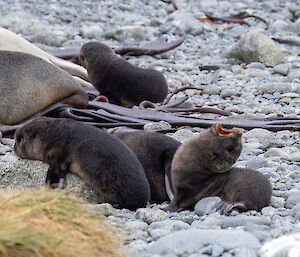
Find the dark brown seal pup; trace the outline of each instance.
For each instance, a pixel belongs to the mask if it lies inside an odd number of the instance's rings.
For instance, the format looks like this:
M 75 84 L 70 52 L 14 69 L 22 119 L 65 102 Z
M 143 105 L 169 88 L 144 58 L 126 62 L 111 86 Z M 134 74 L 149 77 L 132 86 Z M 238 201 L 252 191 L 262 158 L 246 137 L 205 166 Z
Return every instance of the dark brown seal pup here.
M 173 157 L 176 151 L 181 144 L 181 143 L 174 139 L 168 136 L 154 132 L 137 131 L 129 132 L 124 132 L 116 132 L 113 134 L 120 139 L 134 152 L 141 163 L 144 169 L 145 173 L 150 185 L 151 193 L 151 202 L 157 203 L 161 203 L 164 201 L 170 201 L 166 188 L 166 183 L 165 178 L 168 179 L 168 183 L 172 188 L 172 183 L 170 179 L 171 165 Z
M 219 196 L 224 201 L 222 209 L 226 209 L 226 201 L 229 204 L 235 204 L 236 208 L 242 211 L 253 209 L 258 211 L 269 204 L 271 195 L 271 187 L 269 181 L 265 176 L 254 170 L 235 168 L 231 168 L 238 158 L 242 150 L 241 135 L 241 131 L 236 128 L 229 130 L 222 129 L 219 124 L 215 124 L 208 130 L 202 133 L 198 136 L 184 142 L 175 153 L 172 164 L 171 174 L 174 187 L 174 198 L 167 209 L 171 211 L 179 211 L 189 209 L 193 209 L 194 205 L 201 199 L 210 196 Z
M 20 52 L 6 51 L 0 51 L 0 94 L 1 98 L 0 105 L 0 123 L 9 125 L 13 125 L 18 123 L 44 109 L 53 103 L 62 102 L 78 107 L 86 107 L 88 103 L 88 96 L 77 81 L 72 78 L 68 73 L 44 60 L 32 55 Z
M 16 131 L 14 151 L 21 158 L 40 160 L 49 163 L 49 168 L 47 172 L 47 182 L 51 184 L 56 184 L 70 172 L 77 175 L 86 181 L 98 192 L 102 194 L 113 203 L 117 203 L 119 207 L 127 208 L 133 210 L 137 208 L 145 206 L 150 197 L 150 187 L 142 167 L 140 163 L 132 151 L 123 143 L 118 139 L 97 128 L 83 124 L 79 122 L 66 119 L 58 119 L 41 117 L 29 122 Z
M 79 59 L 82 65 L 87 68 L 88 74 L 92 84 L 100 91 L 100 93 L 108 98 L 110 103 L 130 107 L 137 105 L 144 100 L 148 100 L 154 102 L 162 102 L 165 98 L 168 92 L 168 87 L 164 77 L 160 72 L 152 69 L 144 69 L 136 67 L 114 53 L 110 47 L 98 42 L 89 42 L 82 46 Z

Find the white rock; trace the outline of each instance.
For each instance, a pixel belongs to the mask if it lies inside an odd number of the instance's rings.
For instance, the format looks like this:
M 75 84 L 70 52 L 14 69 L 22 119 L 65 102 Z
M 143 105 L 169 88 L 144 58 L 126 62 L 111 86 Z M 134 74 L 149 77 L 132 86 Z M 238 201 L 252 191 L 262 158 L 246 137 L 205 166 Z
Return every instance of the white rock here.
M 224 53 L 224 57 L 235 58 L 247 63 L 254 62 L 260 62 L 266 65 L 270 66 L 274 66 L 282 59 L 280 51 L 272 39 L 262 34 L 255 31 L 251 31 L 246 34 L 242 36 L 240 41 L 236 44 L 231 47 Z
M 285 63 L 280 64 L 276 65 L 273 69 L 275 72 L 285 76 L 288 74 L 289 68 L 289 64 Z
M 148 208 L 141 208 L 136 211 L 136 218 L 141 220 L 147 223 L 147 224 L 151 224 L 153 222 L 157 221 L 161 221 L 167 219 L 168 217 L 167 213 L 161 210 L 156 210 Z
M 300 255 L 300 233 L 294 233 L 294 234 L 283 236 L 274 240 L 268 242 L 263 245 L 259 251 L 260 257 L 299 257 Z

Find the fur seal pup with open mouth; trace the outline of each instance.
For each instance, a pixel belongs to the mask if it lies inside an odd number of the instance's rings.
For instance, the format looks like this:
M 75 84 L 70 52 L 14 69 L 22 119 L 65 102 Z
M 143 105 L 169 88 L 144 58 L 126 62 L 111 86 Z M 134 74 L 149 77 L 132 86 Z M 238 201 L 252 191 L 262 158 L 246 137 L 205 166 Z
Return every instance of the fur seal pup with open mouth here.
M 0 123 L 8 125 L 13 125 L 18 123 L 44 109 L 50 105 L 59 102 L 67 104 L 76 107 L 86 107 L 88 103 L 88 95 L 83 89 L 78 82 L 74 80 L 70 74 L 42 59 L 32 55 L 20 52 L 10 51 L 0 51 L 0 94 L 1 98 L 0 103 Z
M 231 168 L 233 164 L 237 161 L 242 149 L 242 144 L 241 139 L 242 133 L 240 129 L 236 128 L 229 130 L 223 129 L 220 124 L 215 124 L 208 130 L 202 133 L 198 136 L 185 141 L 178 149 L 173 158 L 171 170 L 171 175 L 174 188 L 174 197 L 169 206 L 166 210 L 175 211 L 179 211 L 189 209 L 193 209 L 195 204 L 203 198 L 211 196 L 218 196 L 223 200 L 221 208 L 227 212 L 235 208 L 240 211 L 253 210 L 259 211 L 264 207 L 269 205 L 271 194 L 271 186 L 269 180 L 262 174 L 255 170 L 238 168 Z
M 141 165 L 134 153 L 123 143 L 118 139 L 99 129 L 73 120 L 41 117 L 28 122 L 16 131 L 14 150 L 16 154 L 21 158 L 40 160 L 49 163 L 49 168 L 47 172 L 46 181 L 50 185 L 59 183 L 61 185 L 66 176 L 70 172 L 80 177 L 112 203 L 116 203 L 120 207 L 134 210 L 141 207 L 145 207 L 150 198 L 150 187 Z
M 79 59 L 81 63 L 87 70 L 92 84 L 99 90 L 101 94 L 107 97 L 111 103 L 128 107 L 136 105 L 145 100 L 153 102 L 162 102 L 168 94 L 168 87 L 165 79 L 161 72 L 151 69 L 143 69 L 135 66 L 115 54 L 111 48 L 99 42 L 90 42 L 85 44 L 81 47 Z
M 171 173 L 171 165 L 173 157 L 176 151 L 181 144 L 180 142 L 168 136 L 159 133 L 142 131 L 124 132 L 123 131 L 112 133 L 123 141 L 136 155 L 143 167 L 147 178 L 150 185 L 151 193 L 151 202 L 156 203 L 161 203 L 165 201 L 169 201 L 168 190 L 168 186 L 172 188 Z

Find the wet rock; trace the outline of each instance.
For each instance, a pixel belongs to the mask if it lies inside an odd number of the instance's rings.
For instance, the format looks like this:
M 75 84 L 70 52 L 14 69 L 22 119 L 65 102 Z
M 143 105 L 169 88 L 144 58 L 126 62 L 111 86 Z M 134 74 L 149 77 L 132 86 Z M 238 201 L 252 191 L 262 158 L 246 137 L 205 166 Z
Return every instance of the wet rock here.
M 167 219 L 168 217 L 167 213 L 161 210 L 156 210 L 148 208 L 141 208 L 136 211 L 136 218 L 141 220 L 147 223 L 148 224 L 150 224 L 156 221 L 161 221 Z
M 266 36 L 262 34 L 255 31 L 251 31 L 244 35 L 243 35 L 238 43 L 231 47 L 224 53 L 224 57 L 231 58 L 235 58 L 247 63 L 254 62 L 260 62 L 266 65 L 271 66 L 275 66 L 281 59 L 281 53 L 276 45 L 273 40 Z

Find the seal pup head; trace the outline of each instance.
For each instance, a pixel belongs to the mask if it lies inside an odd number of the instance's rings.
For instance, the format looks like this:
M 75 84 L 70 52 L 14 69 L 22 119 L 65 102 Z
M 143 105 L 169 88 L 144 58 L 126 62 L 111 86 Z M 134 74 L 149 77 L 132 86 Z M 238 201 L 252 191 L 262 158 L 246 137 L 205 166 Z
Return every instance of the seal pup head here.
M 241 136 L 243 131 L 239 128 L 235 128 L 228 130 L 222 128 L 220 124 L 214 124 L 211 128 L 201 133 L 201 134 L 186 141 L 181 145 L 175 154 L 172 163 L 172 170 L 180 177 L 194 176 L 201 177 L 210 176 L 214 173 L 223 173 L 228 171 L 237 160 L 241 152 L 242 148 Z
M 88 42 L 81 47 L 80 52 L 79 59 L 82 66 L 89 70 L 89 68 L 95 65 L 96 65 L 100 68 L 108 63 L 112 60 L 118 58 L 111 48 L 108 46 L 99 42 Z
M 239 128 L 225 129 L 218 123 L 213 125 L 209 131 L 212 135 L 211 141 L 211 145 L 207 147 L 208 152 L 211 151 L 211 159 L 207 162 L 210 166 L 210 170 L 215 173 L 222 173 L 228 171 L 237 160 L 241 153 L 242 149 L 242 135 L 244 132 L 244 130 Z
M 41 117 L 33 120 L 25 124 L 20 128 L 16 130 L 15 137 L 14 151 L 16 155 L 23 159 L 34 159 L 43 160 L 43 156 L 44 150 L 46 146 L 42 142 L 41 137 L 41 133 L 45 132 L 45 123 L 47 123 L 47 118 Z

